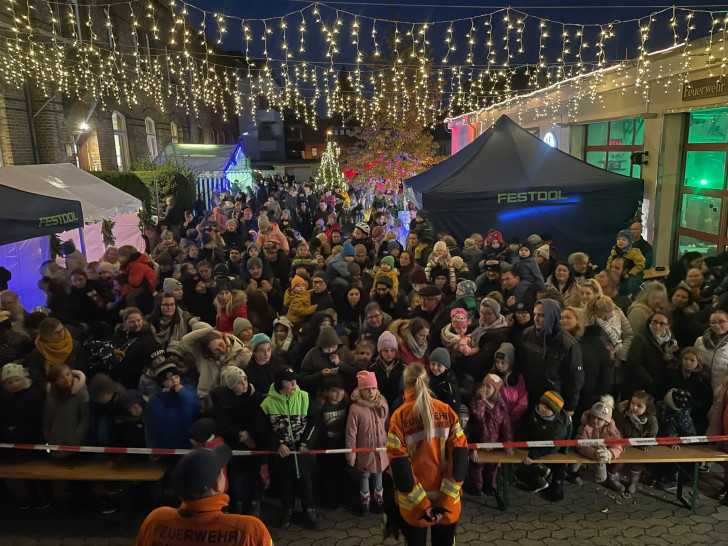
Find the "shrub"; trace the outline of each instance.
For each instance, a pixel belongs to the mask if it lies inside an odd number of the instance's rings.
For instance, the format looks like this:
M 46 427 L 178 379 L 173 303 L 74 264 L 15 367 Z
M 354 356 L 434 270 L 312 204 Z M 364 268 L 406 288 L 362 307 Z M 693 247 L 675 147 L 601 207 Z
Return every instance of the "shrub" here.
M 147 186 L 138 175 L 132 172 L 106 171 L 93 171 L 90 173 L 101 179 L 115 187 L 141 200 L 145 208 L 150 211 L 153 206 L 153 195 Z
M 150 171 L 138 171 L 133 173 L 140 178 L 151 194 L 153 202 L 155 202 L 155 179 L 158 188 L 160 203 L 167 197 L 175 197 L 178 206 L 185 210 L 193 208 L 196 197 L 196 179 L 186 172 L 177 170 L 161 168 Z

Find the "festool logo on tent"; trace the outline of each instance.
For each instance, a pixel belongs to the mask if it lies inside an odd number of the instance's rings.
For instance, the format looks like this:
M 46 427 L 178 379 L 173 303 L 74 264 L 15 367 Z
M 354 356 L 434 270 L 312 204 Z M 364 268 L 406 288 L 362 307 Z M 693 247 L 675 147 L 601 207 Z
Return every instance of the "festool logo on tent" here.
M 551 191 L 535 191 L 527 192 L 505 193 L 499 193 L 497 196 L 497 203 L 519 203 L 541 201 L 558 201 L 565 200 L 568 198 L 563 196 L 561 190 L 555 190 Z
M 46 227 L 62 225 L 77 222 L 78 218 L 75 212 L 69 212 L 56 215 L 44 217 L 39 218 L 39 227 Z

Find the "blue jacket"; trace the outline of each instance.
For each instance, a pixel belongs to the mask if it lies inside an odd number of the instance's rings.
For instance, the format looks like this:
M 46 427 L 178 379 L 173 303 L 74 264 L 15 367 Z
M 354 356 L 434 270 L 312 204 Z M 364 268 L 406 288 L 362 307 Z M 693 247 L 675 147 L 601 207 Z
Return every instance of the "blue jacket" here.
M 543 292 L 546 288 L 542 275 L 533 255 L 532 255 L 525 259 L 520 257 L 513 263 L 513 269 L 520 278 L 520 284 L 535 286 L 538 292 Z
M 180 392 L 166 392 L 160 391 L 152 395 L 147 405 L 146 414 L 147 427 L 150 444 L 153 448 L 186 449 L 191 447 L 189 440 L 189 428 L 196 419 L 199 412 L 199 401 L 196 390 L 188 385 L 184 385 Z

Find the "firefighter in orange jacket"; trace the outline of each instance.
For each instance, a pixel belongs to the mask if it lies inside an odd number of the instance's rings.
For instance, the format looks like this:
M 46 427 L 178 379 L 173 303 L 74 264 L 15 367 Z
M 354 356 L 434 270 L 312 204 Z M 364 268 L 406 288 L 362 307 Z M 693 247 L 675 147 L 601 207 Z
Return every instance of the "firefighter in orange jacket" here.
M 182 501 L 180 508 L 161 507 L 151 512 L 144 521 L 136 539 L 135 546 L 188 546 L 210 544 L 233 546 L 272 546 L 272 539 L 265 525 L 255 517 L 223 513 L 221 509 L 229 504 L 229 498 L 224 492 L 226 479 L 223 471 L 233 454 L 228 446 L 220 445 L 211 450 L 204 448 L 194 450 L 183 457 L 172 472 L 172 482 Z
M 404 404 L 392 414 L 386 447 L 395 488 L 395 497 L 403 521 L 402 530 L 408 546 L 426 545 L 427 528 L 432 528 L 432 546 L 451 546 L 454 542 L 455 528 L 461 512 L 461 486 L 468 467 L 468 452 L 466 438 L 455 412 L 446 404 L 431 397 L 427 372 L 420 363 L 411 363 L 404 372 Z

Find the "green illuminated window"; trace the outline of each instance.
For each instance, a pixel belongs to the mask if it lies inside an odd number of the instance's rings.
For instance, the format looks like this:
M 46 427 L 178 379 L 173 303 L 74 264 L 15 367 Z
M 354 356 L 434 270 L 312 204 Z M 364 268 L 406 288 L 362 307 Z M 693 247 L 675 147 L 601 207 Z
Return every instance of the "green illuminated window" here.
M 725 185 L 726 151 L 686 151 L 685 176 L 685 186 L 700 188 L 715 190 L 723 190 Z

